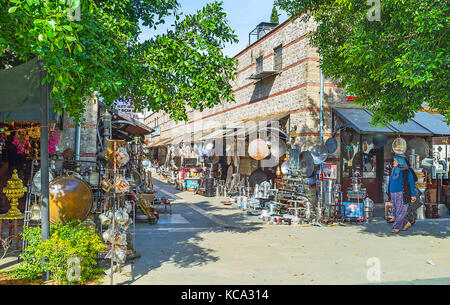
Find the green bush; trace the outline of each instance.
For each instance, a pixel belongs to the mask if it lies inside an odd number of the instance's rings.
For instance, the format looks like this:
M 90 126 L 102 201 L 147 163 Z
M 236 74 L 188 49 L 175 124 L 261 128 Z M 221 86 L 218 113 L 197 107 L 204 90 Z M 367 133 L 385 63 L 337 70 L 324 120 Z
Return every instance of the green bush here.
M 27 227 L 22 234 L 22 238 L 27 241 L 27 246 L 24 250 L 21 256 L 23 260 L 19 264 L 19 266 L 12 271 L 11 275 L 22 279 L 35 280 L 41 277 L 43 272 L 49 271 L 51 281 L 54 280 L 58 284 L 83 284 L 87 281 L 100 278 L 103 271 L 97 267 L 97 263 L 96 259 L 99 253 L 105 250 L 105 245 L 102 244 L 100 237 L 96 234 L 94 229 L 88 229 L 79 221 L 71 221 L 73 222 L 61 223 L 50 227 L 50 238 L 43 242 L 41 240 L 41 229 L 38 227 Z

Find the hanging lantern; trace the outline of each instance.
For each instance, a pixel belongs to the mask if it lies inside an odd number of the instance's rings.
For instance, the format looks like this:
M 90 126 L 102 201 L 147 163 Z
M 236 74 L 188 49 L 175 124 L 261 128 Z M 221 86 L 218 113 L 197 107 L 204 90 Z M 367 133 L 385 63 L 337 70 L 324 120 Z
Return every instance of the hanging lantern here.
M 281 171 L 280 163 L 279 162 L 276 170 L 276 176 L 281 176 L 282 172 Z
M 249 155 L 254 159 L 259 160 L 261 160 L 267 157 L 270 153 L 269 147 L 265 141 L 261 139 L 255 139 L 249 144 L 248 151 Z
M 34 221 L 38 221 L 41 220 L 41 210 L 40 206 L 36 203 L 33 203 L 33 204 L 30 209 L 30 215 L 31 215 L 30 219 Z

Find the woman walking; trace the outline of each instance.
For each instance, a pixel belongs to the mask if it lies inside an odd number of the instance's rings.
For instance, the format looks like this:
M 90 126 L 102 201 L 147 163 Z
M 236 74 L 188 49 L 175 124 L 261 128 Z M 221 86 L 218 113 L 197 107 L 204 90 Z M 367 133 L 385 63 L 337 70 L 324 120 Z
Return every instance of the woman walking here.
M 408 221 L 408 207 L 411 202 L 416 200 L 415 193 L 415 185 L 413 176 L 409 170 L 405 158 L 398 156 L 394 156 L 393 165 L 394 167 L 389 178 L 389 190 L 393 207 L 394 217 L 394 221 L 392 229 L 392 233 L 398 233 L 400 229 L 407 230 L 412 224 Z

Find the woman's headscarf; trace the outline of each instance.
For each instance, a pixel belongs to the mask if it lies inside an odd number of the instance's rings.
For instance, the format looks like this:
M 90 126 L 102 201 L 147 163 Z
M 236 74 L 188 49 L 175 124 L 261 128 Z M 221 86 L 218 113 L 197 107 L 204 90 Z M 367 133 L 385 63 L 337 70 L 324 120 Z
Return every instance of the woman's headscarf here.
M 397 166 L 393 168 L 393 178 L 396 179 L 397 179 L 399 175 L 402 170 L 408 169 L 408 167 L 406 159 L 404 157 L 395 155 L 397 156 L 394 156 L 394 160 L 397 161 L 398 165 Z

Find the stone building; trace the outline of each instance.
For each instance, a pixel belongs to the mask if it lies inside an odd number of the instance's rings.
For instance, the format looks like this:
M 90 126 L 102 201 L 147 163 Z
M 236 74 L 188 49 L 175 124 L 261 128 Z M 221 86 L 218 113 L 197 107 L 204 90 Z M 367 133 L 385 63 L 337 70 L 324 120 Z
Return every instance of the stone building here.
M 178 142 L 181 135 L 197 134 L 202 130 L 208 133 L 212 126 L 217 128 L 244 122 L 260 122 L 266 120 L 278 120 L 281 129 L 287 133 L 296 135 L 296 140 L 302 151 L 311 149 L 320 143 L 320 60 L 320 56 L 315 48 L 309 44 L 308 33 L 316 26 L 312 19 L 306 22 L 300 18 L 293 20 L 288 20 L 276 27 L 267 23 L 261 23 L 249 36 L 256 33 L 257 39 L 234 57 L 238 62 L 236 78 L 232 84 L 235 97 L 235 103 L 223 103 L 211 109 L 189 112 L 189 121 L 178 123 L 170 119 L 168 115 L 160 112 L 151 114 L 144 122 L 160 132 L 151 140 L 155 157 L 161 161 L 165 160 L 168 145 Z M 384 202 L 383 194 L 386 189 L 386 170 L 392 163 L 394 154 L 398 154 L 393 147 L 399 139 L 405 144 L 401 151 L 409 159 L 423 160 L 438 155 L 442 165 L 450 162 L 447 151 L 450 151 L 450 144 L 441 152 L 438 143 L 449 143 L 450 127 L 442 115 L 425 109 L 418 111 L 413 119 L 405 124 L 391 123 L 384 127 L 375 127 L 370 124 L 372 113 L 351 102 L 352 98 L 346 97 L 345 89 L 334 80 L 324 79 L 323 117 L 323 142 L 334 135 L 338 144 L 335 153 L 328 155 L 327 162 L 336 164 L 337 183 L 341 184 L 345 201 L 352 201 L 347 190 L 352 189 L 353 177 L 359 174 L 368 196 L 378 203 Z M 433 203 L 439 202 L 439 193 L 445 193 L 433 182 L 425 194 L 425 201 Z M 241 157 L 251 164 L 248 173 L 263 165 L 247 156 Z M 429 168 L 422 169 L 420 162 L 415 162 L 415 170 L 431 173 L 436 170 Z M 443 173 L 444 179 L 448 178 L 448 165 Z M 264 168 L 273 174 L 274 169 Z
M 161 130 L 159 136 L 152 141 L 158 146 L 166 143 L 180 134 L 191 132 L 194 125 L 196 132 L 200 127 L 205 129 L 212 124 L 220 125 L 288 112 L 288 120 L 284 120 L 285 130 L 292 129 L 295 125 L 298 139 L 303 149 L 308 149 L 320 142 L 319 122 L 320 118 L 320 74 L 319 63 L 320 57 L 315 48 L 310 45 L 307 35 L 314 25 L 314 21 L 304 22 L 298 19 L 287 21 L 276 27 L 272 27 L 270 31 L 248 46 L 234 57 L 238 62 L 236 78 L 232 84 L 235 97 L 235 103 L 223 103 L 211 109 L 207 109 L 202 112 L 196 111 L 189 112 L 189 122 L 178 123 L 170 119 L 167 114 L 160 112 L 151 114 L 145 121 L 148 126 Z M 325 79 L 324 90 L 324 140 L 331 136 L 331 106 L 343 104 L 348 105 L 343 88 L 333 81 Z

